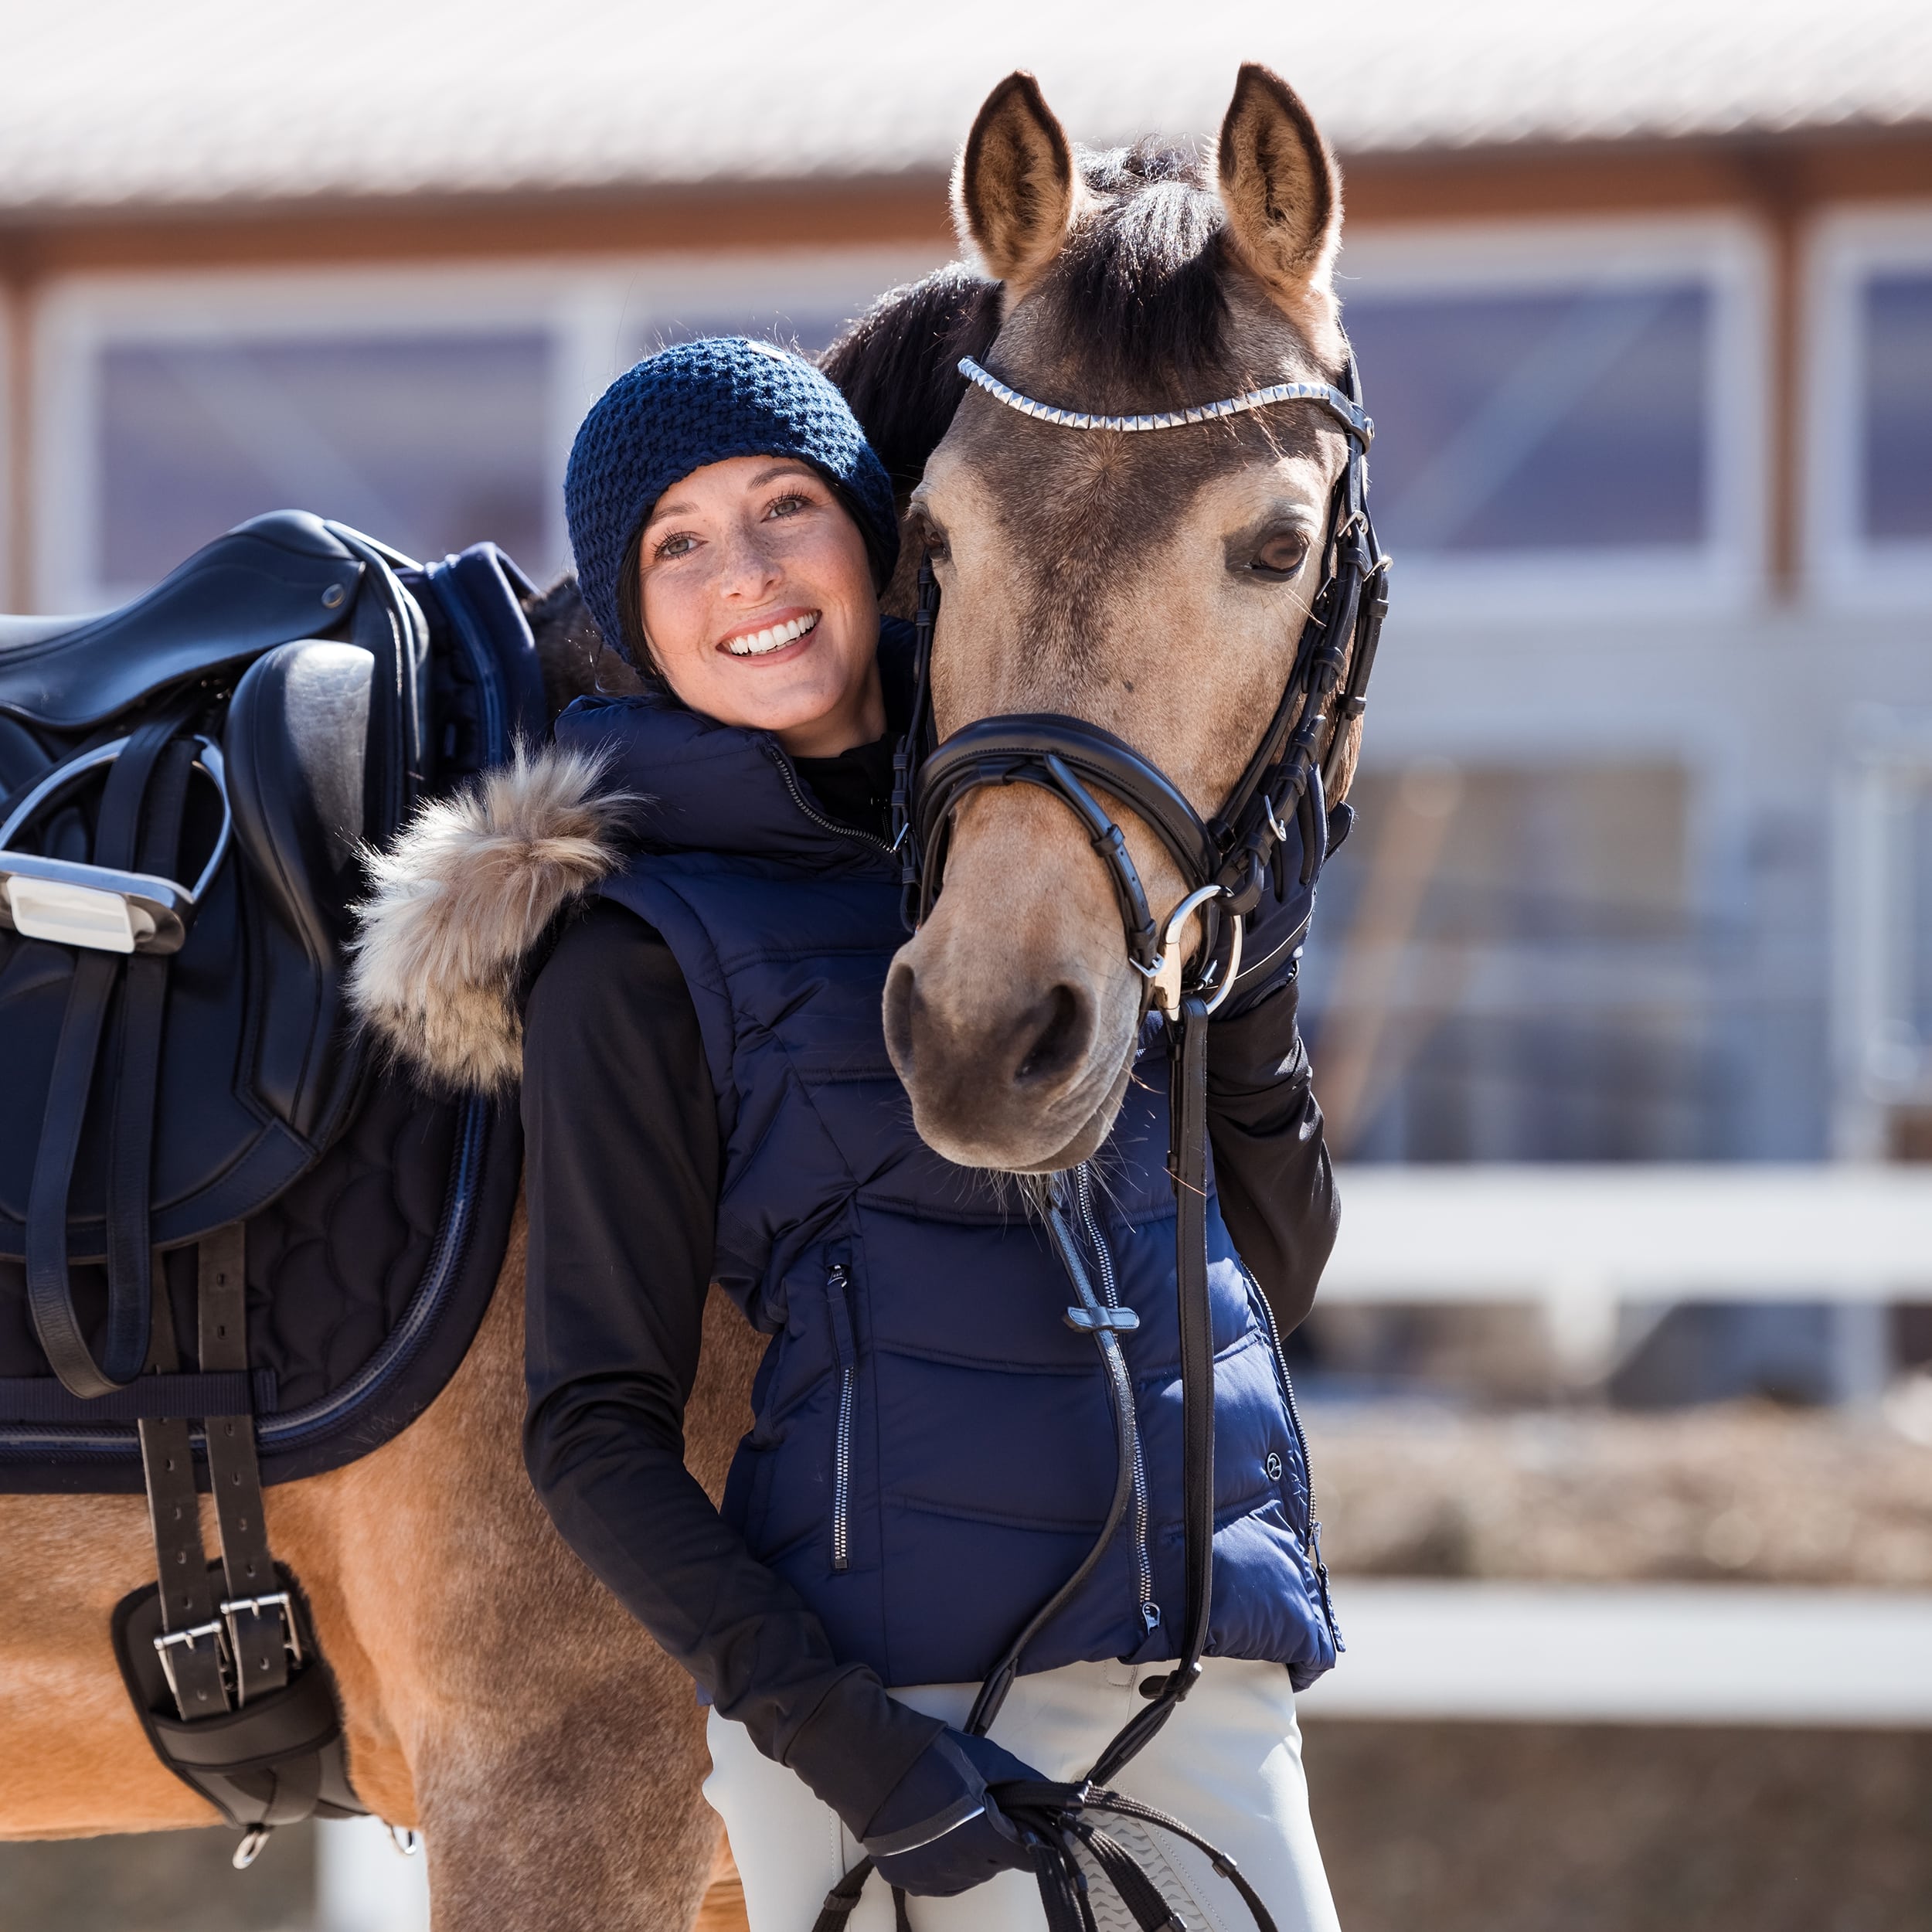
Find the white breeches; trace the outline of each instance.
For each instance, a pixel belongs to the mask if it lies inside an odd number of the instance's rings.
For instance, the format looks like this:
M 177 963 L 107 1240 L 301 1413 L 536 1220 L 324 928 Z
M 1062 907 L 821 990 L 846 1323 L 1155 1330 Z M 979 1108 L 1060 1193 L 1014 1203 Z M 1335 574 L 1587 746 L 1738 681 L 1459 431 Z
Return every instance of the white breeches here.
M 1201 1681 L 1152 1743 L 1119 1774 L 1115 1787 L 1185 1824 L 1233 1859 L 1284 1932 L 1339 1932 L 1309 1815 L 1299 1733 L 1286 1670 L 1277 1665 L 1209 1658 Z M 713 1711 L 708 1726 L 713 1768 L 704 1794 L 723 1818 L 742 1881 L 751 1932 L 810 1932 L 828 1892 L 862 1855 L 838 1819 L 794 1774 L 763 1757 L 741 1726 Z M 1145 1706 L 1138 1685 L 1167 1665 L 1073 1665 L 1016 1680 L 991 1735 L 1050 1780 L 1080 1777 L 1128 1716 Z M 1252 1922 L 1237 1893 L 1191 1845 L 1123 1818 L 1097 1820 L 1132 1851 L 1192 1932 L 1251 1932 Z M 1029 1873 L 1011 1871 L 960 1896 L 909 1901 L 913 1932 L 1045 1932 L 1036 1880 Z M 978 1687 L 940 1684 L 893 1692 L 913 1709 L 956 1724 L 964 1722 Z M 848 1923 L 848 1932 L 893 1932 L 890 1892 L 876 1876 Z M 1092 1894 L 1102 1932 L 1131 1932 L 1133 1921 L 1102 1882 Z

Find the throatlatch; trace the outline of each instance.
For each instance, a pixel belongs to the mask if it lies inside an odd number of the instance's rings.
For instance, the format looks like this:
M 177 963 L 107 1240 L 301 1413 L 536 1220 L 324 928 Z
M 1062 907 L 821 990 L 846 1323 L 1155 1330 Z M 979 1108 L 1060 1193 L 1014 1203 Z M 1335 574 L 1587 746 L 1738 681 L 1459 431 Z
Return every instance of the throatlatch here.
M 999 403 L 1058 427 L 1137 432 L 1181 427 L 1281 403 L 1311 402 L 1328 411 L 1349 436 L 1349 454 L 1330 506 L 1327 577 L 1312 602 L 1285 688 L 1248 764 L 1216 815 L 1205 821 L 1160 768 L 1115 736 L 1083 719 L 1059 714 L 1017 714 L 978 719 L 935 745 L 929 674 L 940 590 L 928 561 L 920 570 L 913 716 L 894 754 L 893 825 L 909 930 L 916 930 L 939 894 L 954 815 L 968 793 L 988 784 L 1028 784 L 1056 794 L 1080 820 L 1113 884 L 1129 957 L 1144 982 L 1142 1007 L 1165 1017 L 1171 1062 L 1169 1165 L 1176 1204 L 1176 1273 L 1183 1407 L 1185 1634 L 1181 1658 L 1151 1701 L 1127 1723 L 1078 1783 L 999 1783 L 989 1793 L 1030 1844 L 1049 1932 L 1094 1932 L 1083 1851 L 1145 1932 L 1168 1932 L 1179 1923 L 1130 1851 L 1095 1821 L 1095 1814 L 1131 1819 L 1183 1838 L 1204 1852 L 1237 1891 L 1260 1932 L 1276 1932 L 1264 1903 L 1232 1861 L 1185 1825 L 1107 1787 L 1158 1733 L 1199 1679 L 1212 1613 L 1215 1379 L 1206 1244 L 1206 1028 L 1242 974 L 1242 923 L 1284 862 L 1291 822 L 1301 830 L 1301 884 L 1311 886 L 1327 853 L 1327 801 L 1340 777 L 1349 729 L 1361 716 L 1388 602 L 1388 566 L 1367 510 L 1366 453 L 1373 434 L 1351 352 L 1345 393 L 1325 384 L 1289 383 L 1157 417 L 1102 417 L 1049 406 L 1019 394 L 967 358 L 960 371 Z M 1099 1536 L 1077 1570 L 1019 1632 L 981 1687 L 964 1729 L 988 1732 L 1032 1642 L 1090 1576 L 1123 1523 L 1131 1489 L 1131 1394 L 1118 1335 L 1130 1325 L 1094 1298 L 1057 1201 L 1046 1217 L 1080 1300 L 1067 1318 L 1093 1335 L 1104 1363 L 1120 1443 L 1115 1493 Z M 1096 787 L 1124 802 L 1168 849 L 1188 888 L 1165 920 L 1155 920 L 1121 830 L 1094 795 Z M 814 1932 L 841 1932 L 870 1876 L 867 1858 L 828 1894 Z M 1181 952 L 1189 919 L 1203 923 L 1201 964 L 1190 970 Z

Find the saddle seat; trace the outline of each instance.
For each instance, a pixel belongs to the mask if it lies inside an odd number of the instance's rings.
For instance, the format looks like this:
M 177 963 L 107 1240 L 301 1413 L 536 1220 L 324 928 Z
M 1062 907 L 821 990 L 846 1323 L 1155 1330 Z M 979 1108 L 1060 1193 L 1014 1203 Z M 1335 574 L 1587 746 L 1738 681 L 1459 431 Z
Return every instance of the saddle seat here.
M 366 566 L 320 519 L 301 512 L 279 512 L 253 519 L 202 549 L 156 586 L 118 609 L 89 617 L 0 617 L 0 713 L 66 733 L 91 728 L 190 677 L 246 663 L 274 645 L 332 630 L 354 600 Z

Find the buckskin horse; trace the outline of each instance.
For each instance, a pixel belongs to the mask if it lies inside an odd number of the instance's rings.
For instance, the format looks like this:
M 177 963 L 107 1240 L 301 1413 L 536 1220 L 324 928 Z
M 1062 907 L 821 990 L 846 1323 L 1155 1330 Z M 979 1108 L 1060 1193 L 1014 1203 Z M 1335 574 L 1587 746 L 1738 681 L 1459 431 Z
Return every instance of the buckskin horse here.
M 987 273 L 955 266 L 884 298 L 825 359 L 905 494 L 912 542 L 887 601 L 910 613 L 920 559 L 929 560 L 933 738 L 1018 713 L 1131 748 L 1082 790 L 1125 834 L 1111 860 L 1068 799 L 1038 782 L 1039 744 L 1006 745 L 1009 783 L 958 785 L 908 831 L 931 845 L 923 921 L 893 966 L 881 1020 L 924 1138 L 971 1167 L 1036 1173 L 1081 1158 L 1104 1139 L 1120 1102 L 1155 958 L 1122 947 L 1124 862 L 1154 907 L 1189 907 L 1154 937 L 1175 959 L 1212 952 L 1229 929 L 1148 787 L 1165 773 L 1190 815 L 1213 814 L 1269 752 L 1255 805 L 1327 813 L 1348 791 L 1373 627 L 1355 628 L 1354 600 L 1379 562 L 1361 550 L 1348 433 L 1310 410 L 1185 413 L 1207 400 L 1329 387 L 1352 374 L 1329 277 L 1341 221 L 1338 174 L 1306 109 L 1280 80 L 1244 67 L 1212 163 L 1151 145 L 1097 155 L 1073 149 L 1029 76 L 1002 83 L 976 117 L 954 183 L 958 226 Z M 519 1461 L 522 1230 L 512 1220 L 496 1287 L 460 1364 L 407 1427 L 323 1474 L 270 1479 L 265 1527 L 332 1674 L 355 1797 L 366 1810 L 426 1834 L 437 1929 L 688 1925 L 711 1872 L 719 1832 L 697 1789 L 706 1763 L 691 1687 L 561 1546 L 531 1494 Z M 509 763 L 421 808 L 398 849 L 372 863 L 361 995 L 369 1026 L 441 1093 L 502 1087 L 516 1070 L 515 988 L 528 949 L 619 855 L 621 829 L 590 774 L 548 756 Z M 155 1573 L 155 1542 L 138 1494 L 0 1494 L 0 1835 L 24 1838 L 206 1825 L 216 1813 L 151 1750 L 107 1638 L 115 1608 Z M 715 1306 L 687 1421 L 688 1458 L 715 1495 L 742 1422 L 759 1338 Z M 540 599 L 524 587 L 551 711 L 598 678 L 624 677 L 566 590 Z M 1319 685 L 1294 689 L 1311 614 L 1347 579 L 1350 602 Z M 1324 740 L 1300 746 L 1299 788 L 1274 789 L 1289 732 L 1334 695 Z M 1088 433 L 1055 434 L 1077 411 Z M 222 1528 L 204 1500 L 202 1538 Z

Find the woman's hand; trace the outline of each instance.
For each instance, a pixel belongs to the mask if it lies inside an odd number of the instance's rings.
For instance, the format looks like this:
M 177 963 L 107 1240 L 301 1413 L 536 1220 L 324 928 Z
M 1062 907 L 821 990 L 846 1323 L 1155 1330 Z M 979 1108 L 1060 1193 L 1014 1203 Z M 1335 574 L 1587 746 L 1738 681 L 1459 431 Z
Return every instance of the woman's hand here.
M 988 1786 L 1016 1780 L 1038 1783 L 1041 1775 L 990 1740 L 949 1729 L 938 1736 L 910 1768 L 866 1828 L 861 1841 L 886 1883 L 915 1896 L 948 1896 L 970 1889 L 1005 1869 L 1032 1869 L 1030 1852 L 1015 1827 L 1003 1814 Z

